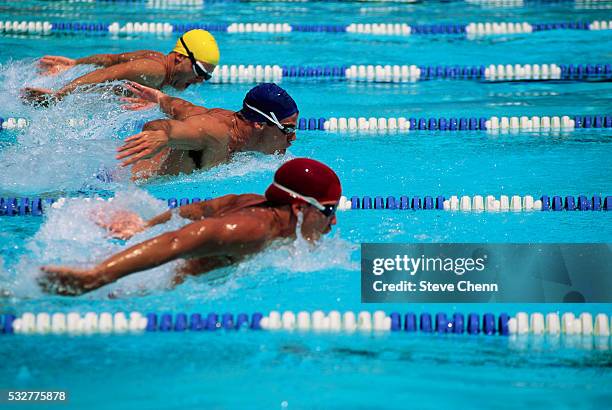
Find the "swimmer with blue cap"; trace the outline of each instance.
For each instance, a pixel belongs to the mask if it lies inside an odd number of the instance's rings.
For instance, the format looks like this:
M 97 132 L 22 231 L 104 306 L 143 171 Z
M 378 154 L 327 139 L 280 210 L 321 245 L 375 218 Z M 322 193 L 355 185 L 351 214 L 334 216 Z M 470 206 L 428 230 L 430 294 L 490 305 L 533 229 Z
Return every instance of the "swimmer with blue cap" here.
M 296 158 L 285 163 L 276 172 L 273 180 L 263 195 L 253 194 L 227 195 L 207 201 L 182 206 L 175 211 L 167 211 L 147 221 L 143 221 L 137 214 L 127 211 L 108 216 L 109 222 L 98 222 L 113 238 L 128 239 L 150 228 L 164 224 L 171 220 L 173 212 L 192 222 L 176 230 L 171 230 L 139 243 L 113 255 L 91 268 L 60 266 L 45 266 L 40 269 L 45 273 L 39 279 L 40 286 L 47 292 L 73 296 L 88 292 L 114 282 L 133 273 L 144 271 L 176 260 L 178 268 L 173 283 L 181 283 L 185 276 L 203 274 L 219 268 L 235 264 L 267 248 L 279 239 L 296 239 L 298 234 L 312 243 L 329 232 L 336 223 L 335 215 L 342 191 L 340 180 L 332 169 L 320 162 L 307 158 Z
M 137 84 L 127 85 L 138 98 L 125 98 L 130 104 L 125 108 L 140 109 L 156 103 L 171 119 L 156 120 L 146 123 L 141 132 L 127 138 L 118 150 L 117 159 L 122 160 L 122 166 L 132 165 L 132 179 L 144 179 L 158 175 L 176 175 L 182 173 L 188 174 L 198 169 L 206 169 L 227 161 L 235 152 L 248 151 L 255 151 L 267 154 L 284 154 L 286 150 L 296 138 L 295 131 L 299 113 L 297 105 L 293 99 L 284 89 L 273 83 L 262 83 L 251 89 L 244 98 L 242 109 L 236 112 L 219 108 L 207 108 L 195 105 L 182 99 L 168 96 L 160 91 Z
M 186 32 L 178 39 L 174 48 L 170 53 L 166 54 L 157 51 L 145 50 L 115 54 L 99 54 L 76 59 L 59 56 L 44 56 L 39 62 L 42 72 L 49 75 L 58 73 L 76 65 L 89 64 L 103 66 L 74 80 L 57 91 L 39 88 L 25 88 L 22 93 L 24 101 L 36 103 L 40 105 L 47 105 L 52 101 L 61 99 L 72 92 L 78 87 L 120 80 L 127 80 L 158 89 L 169 86 L 182 91 L 190 85 L 208 81 L 219 62 L 220 56 L 219 50 L 216 40 L 208 31 L 199 29 Z

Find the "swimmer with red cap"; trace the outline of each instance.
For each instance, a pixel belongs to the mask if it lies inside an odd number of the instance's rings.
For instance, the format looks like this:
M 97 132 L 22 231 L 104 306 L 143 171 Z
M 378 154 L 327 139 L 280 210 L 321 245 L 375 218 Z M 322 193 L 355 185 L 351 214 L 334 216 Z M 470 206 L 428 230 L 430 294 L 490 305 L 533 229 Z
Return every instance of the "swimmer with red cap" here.
M 56 266 L 46 266 L 41 268 L 45 275 L 38 281 L 45 291 L 65 295 L 77 295 L 94 290 L 131 274 L 153 268 L 177 259 L 184 259 L 173 283 L 180 283 L 185 275 L 198 275 L 220 267 L 229 266 L 265 249 L 277 239 L 288 238 L 295 239 L 300 214 L 301 218 L 300 234 L 309 241 L 316 241 L 324 234 L 328 233 L 336 222 L 335 214 L 341 195 L 341 184 L 335 172 L 323 163 L 308 158 L 298 158 L 286 162 L 275 173 L 273 183 L 266 189 L 265 196 L 254 194 L 228 195 L 208 201 L 178 207 L 179 216 L 194 221 L 177 230 L 165 233 L 140 243 L 114 255 L 92 268 L 84 269 Z M 172 216 L 171 210 L 145 222 L 137 214 L 127 213 L 117 215 L 111 223 L 102 224 L 114 238 L 126 239 L 153 226 L 168 222 Z
M 180 173 L 188 174 L 198 169 L 206 169 L 227 161 L 235 152 L 248 151 L 255 151 L 267 154 L 284 153 L 294 140 L 299 111 L 296 103 L 286 91 L 274 83 L 262 83 L 251 89 L 245 96 L 242 109 L 236 112 L 218 108 L 207 108 L 195 105 L 179 98 L 170 97 L 158 90 L 135 84 L 129 86 L 138 97 L 126 99 L 130 104 L 127 108 L 138 109 L 145 108 L 152 104 L 158 104 L 162 110 L 172 118 L 152 121 L 145 124 L 142 132 L 128 137 L 118 151 L 117 159 L 123 160 L 122 166 L 132 165 L 132 179 L 143 179 L 158 175 L 176 175 Z

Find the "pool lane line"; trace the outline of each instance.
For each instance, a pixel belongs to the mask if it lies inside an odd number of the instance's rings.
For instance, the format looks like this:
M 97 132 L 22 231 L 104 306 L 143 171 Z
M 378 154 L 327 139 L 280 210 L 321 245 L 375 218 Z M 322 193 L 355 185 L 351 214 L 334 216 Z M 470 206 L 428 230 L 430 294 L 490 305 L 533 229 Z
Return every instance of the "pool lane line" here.
M 64 334 L 74 335 L 182 332 L 203 332 L 251 330 L 260 331 L 287 331 L 331 333 L 348 333 L 397 332 L 406 333 L 505 336 L 515 335 L 588 336 L 609 338 L 612 325 L 612 317 L 604 313 L 592 314 L 586 311 L 576 315 L 572 312 L 527 313 L 519 312 L 512 316 L 507 313 L 493 314 L 463 313 L 455 312 L 450 316 L 443 312 L 429 313 L 374 311 L 342 312 L 335 310 L 325 312 L 321 310 L 293 312 L 270 311 L 267 315 L 257 312 L 252 314 L 242 313 L 235 314 L 211 312 L 207 314 L 195 313 L 143 313 L 135 311 L 127 313 L 122 312 L 54 313 L 43 312 L 39 313 L 26 312 L 18 316 L 11 314 L 0 314 L 0 333 L 25 335 Z
M 456 2 L 464 2 L 474 6 L 480 6 L 484 8 L 516 8 L 528 6 L 538 6 L 563 4 L 568 6 L 573 5 L 575 9 L 611 9 L 612 5 L 608 4 L 603 4 L 598 0 L 456 0 Z M 128 3 L 132 5 L 137 4 L 145 5 L 147 9 L 155 8 L 162 9 L 175 9 L 179 7 L 201 8 L 215 3 L 220 4 L 226 3 L 249 2 L 249 0 L 87 0 L 88 2 L 115 3 Z M 379 12 L 399 12 L 406 10 L 403 6 L 411 5 L 419 2 L 415 0 L 359 0 L 348 3 L 378 3 L 393 4 L 393 6 L 384 6 L 360 7 L 360 13 Z M 342 0 L 252 0 L 256 3 L 276 2 L 285 3 L 317 3 L 321 2 L 330 3 L 338 3 Z M 67 0 L 70 2 L 82 2 L 82 0 Z
M 214 33 L 242 34 L 247 33 L 281 33 L 286 34 L 298 32 L 305 33 L 342 33 L 354 35 L 401 36 L 422 35 L 462 35 L 469 39 L 476 39 L 484 36 L 498 35 L 531 34 L 535 32 L 559 30 L 599 31 L 612 29 L 612 21 L 603 20 L 541 23 L 515 22 L 473 22 L 466 24 L 441 24 L 411 25 L 404 23 L 352 23 L 347 25 L 331 24 L 306 24 L 270 23 L 198 23 L 176 24 L 165 22 L 118 22 L 106 23 L 102 22 L 44 21 L 25 20 L 13 21 L 0 21 L 0 33 L 28 35 L 77 34 L 109 34 L 114 36 L 151 34 L 169 36 L 176 32 L 181 33 L 194 29 L 204 29 Z
M 215 84 L 275 82 L 302 80 L 329 80 L 366 83 L 408 83 L 427 80 L 468 80 L 488 82 L 581 81 L 606 81 L 612 79 L 612 64 L 507 64 L 467 66 L 455 65 L 374 65 L 310 66 L 266 65 L 218 65 L 210 81 Z
M 522 132 L 547 133 L 553 131 L 569 132 L 581 128 L 612 128 L 612 115 L 576 116 L 524 116 L 460 117 L 408 117 L 346 117 L 314 118 L 299 118 L 298 129 L 303 130 L 320 130 L 329 132 L 368 133 L 388 133 L 429 130 L 430 131 L 486 131 L 490 133 L 509 132 Z
M 388 83 L 397 84 L 421 81 L 442 80 L 475 81 L 485 83 L 512 82 L 569 82 L 605 82 L 612 81 L 612 64 L 496 64 L 466 66 L 468 65 L 377 65 L 367 64 L 311 66 L 269 65 L 251 65 L 233 64 L 217 66 L 209 83 L 214 84 L 253 84 L 262 82 L 329 81 L 366 84 L 371 83 Z
M 298 130 L 323 131 L 333 133 L 360 133 L 373 135 L 382 134 L 405 133 L 411 131 L 485 131 L 492 134 L 525 132 L 538 134 L 568 133 L 577 129 L 605 129 L 612 128 L 612 115 L 596 114 L 597 115 L 569 116 L 539 116 L 445 117 L 368 117 L 338 117 L 300 118 L 298 122 Z M 22 118 L 0 118 L 0 130 L 19 130 L 27 128 L 29 124 L 29 120 Z M 87 126 L 87 119 L 66 119 L 66 124 L 71 127 L 80 128 Z M 134 125 L 137 129 L 147 121 L 138 121 Z
M 349 198 L 342 196 L 338 207 L 338 211 L 373 210 L 388 210 L 397 211 L 416 210 L 458 211 L 465 212 L 523 212 L 546 211 L 612 211 L 612 196 L 594 195 L 590 197 L 583 195 L 574 196 L 548 195 L 543 195 L 538 198 L 528 195 L 498 195 L 450 196 L 403 196 L 353 196 Z M 59 209 L 65 205 L 67 198 L 15 197 L 0 197 L 0 216 L 41 216 L 47 212 L 48 208 Z M 200 202 L 200 198 L 171 198 L 166 200 L 169 209 Z M 76 197 L 85 201 L 112 201 L 113 198 L 96 197 L 92 198 Z M 213 198 L 204 198 L 205 201 Z
M 455 195 L 447 196 L 404 196 L 399 197 L 393 196 L 366 196 L 362 197 L 354 196 L 341 201 L 340 208 L 347 210 L 434 210 L 472 212 L 509 212 L 554 211 L 612 211 L 612 196 L 606 196 L 594 195 L 590 198 L 584 195 L 574 196 L 568 195 L 564 197 L 560 195 L 543 195 L 536 199 L 530 195 L 502 195 L 496 196 L 490 195 L 459 196 Z

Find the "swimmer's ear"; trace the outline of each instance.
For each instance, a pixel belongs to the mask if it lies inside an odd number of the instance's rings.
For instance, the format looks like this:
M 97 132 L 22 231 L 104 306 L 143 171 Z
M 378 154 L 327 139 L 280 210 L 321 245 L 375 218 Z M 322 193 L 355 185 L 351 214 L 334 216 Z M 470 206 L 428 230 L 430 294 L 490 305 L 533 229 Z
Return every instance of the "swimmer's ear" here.
M 255 128 L 259 130 L 263 129 L 266 124 L 265 123 L 261 123 L 255 122 L 253 123 Z
M 175 53 L 174 52 L 174 57 L 176 65 L 177 64 L 179 64 L 186 60 L 188 60 L 187 56 L 181 55 L 183 54 Z
M 302 213 L 304 212 L 305 204 L 293 203 L 295 204 L 291 204 L 291 210 L 293 214 L 297 217 L 297 216 L 300 212 Z

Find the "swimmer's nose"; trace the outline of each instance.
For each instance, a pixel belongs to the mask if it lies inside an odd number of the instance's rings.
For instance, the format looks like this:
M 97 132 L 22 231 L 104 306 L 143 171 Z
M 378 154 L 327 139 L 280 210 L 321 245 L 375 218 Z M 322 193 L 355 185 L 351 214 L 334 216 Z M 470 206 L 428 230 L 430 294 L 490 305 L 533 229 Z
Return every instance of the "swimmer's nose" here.
M 337 218 L 335 214 L 330 222 L 330 225 L 336 225 L 337 222 Z

